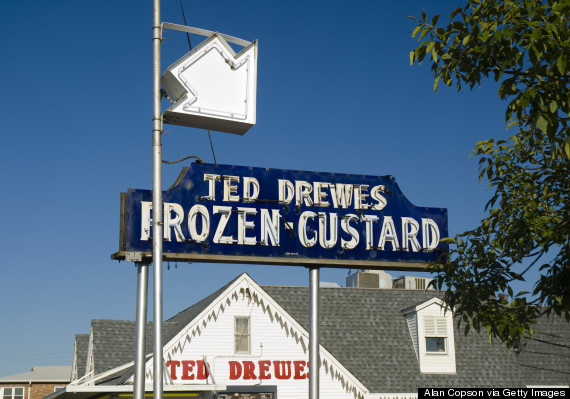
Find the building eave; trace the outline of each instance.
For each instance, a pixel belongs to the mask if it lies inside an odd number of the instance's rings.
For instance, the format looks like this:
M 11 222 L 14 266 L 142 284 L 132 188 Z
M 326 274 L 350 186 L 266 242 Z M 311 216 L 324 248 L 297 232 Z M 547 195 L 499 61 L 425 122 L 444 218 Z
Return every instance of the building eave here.
M 101 385 L 89 386 L 81 385 L 77 386 L 69 385 L 62 389 L 57 391 L 50 395 L 45 397 L 44 399 L 86 399 L 109 393 L 133 393 L 133 385 Z M 226 390 L 226 385 L 202 384 L 183 385 L 179 384 L 177 385 L 163 385 L 163 392 L 201 392 L 222 391 Z M 145 384 L 145 392 L 153 393 L 153 384 Z

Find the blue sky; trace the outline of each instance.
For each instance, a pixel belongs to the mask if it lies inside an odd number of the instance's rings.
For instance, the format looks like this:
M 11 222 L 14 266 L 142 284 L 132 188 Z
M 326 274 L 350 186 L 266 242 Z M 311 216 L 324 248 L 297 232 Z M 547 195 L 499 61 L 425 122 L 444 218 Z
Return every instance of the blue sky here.
M 119 194 L 129 188 L 150 189 L 152 184 L 152 2 L 134 0 L 85 2 L 60 0 L 50 2 L 5 0 L 0 3 L 0 21 L 3 27 L 1 74 L 3 78 L 0 112 L 2 119 L 1 196 L 2 207 L 0 301 L 0 377 L 27 371 L 34 365 L 71 365 L 74 335 L 89 332 L 91 319 L 135 319 L 136 270 L 132 263 L 112 261 L 109 256 L 118 249 L 119 219 Z M 450 234 L 458 233 L 477 225 L 490 192 L 478 184 L 477 159 L 467 158 L 477 141 L 492 137 L 505 137 L 504 108 L 493 84 L 460 93 L 444 87 L 434 94 L 429 65 L 409 66 L 409 53 L 417 41 L 409 37 L 415 25 L 408 15 L 442 13 L 441 22 L 462 1 L 417 1 L 393 2 L 367 1 L 220 1 L 198 2 L 183 0 L 189 25 L 259 41 L 257 123 L 244 137 L 212 132 L 217 162 L 225 164 L 331 172 L 395 176 L 404 194 L 416 205 L 448 208 Z M 308 271 L 303 267 L 191 264 L 172 265 L 164 271 L 164 314 L 167 318 L 211 293 L 241 272 L 248 272 L 259 284 L 308 285 Z M 163 159 L 172 160 L 193 154 L 214 162 L 206 131 L 167 125 L 163 141 Z M 169 30 L 163 49 L 163 69 L 189 51 L 185 34 Z M 183 23 L 178 0 L 162 0 L 162 21 Z M 344 285 L 347 269 L 322 269 L 320 279 Z M 163 166 L 163 188 L 169 187 L 180 171 L 181 165 Z M 204 39 L 191 36 L 194 46 Z

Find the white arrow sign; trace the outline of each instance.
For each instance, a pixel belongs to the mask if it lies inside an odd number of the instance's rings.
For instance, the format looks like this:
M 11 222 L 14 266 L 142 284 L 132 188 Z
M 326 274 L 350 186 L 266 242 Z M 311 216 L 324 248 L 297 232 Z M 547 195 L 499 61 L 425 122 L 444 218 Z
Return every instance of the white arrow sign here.
M 215 33 L 167 69 L 161 77 L 161 85 L 175 102 L 164 114 L 164 123 L 214 130 L 243 135 L 256 122 L 256 86 L 257 64 L 257 41 L 252 42 L 237 55 L 227 42 L 217 33 Z

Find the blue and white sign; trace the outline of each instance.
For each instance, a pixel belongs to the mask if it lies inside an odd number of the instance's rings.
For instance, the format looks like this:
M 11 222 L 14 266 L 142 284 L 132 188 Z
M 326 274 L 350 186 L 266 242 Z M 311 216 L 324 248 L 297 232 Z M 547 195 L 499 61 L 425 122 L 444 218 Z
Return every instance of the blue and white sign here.
M 174 185 L 163 193 L 164 236 L 163 251 L 165 260 L 209 262 L 314 265 L 330 267 L 355 267 L 371 269 L 423 269 L 430 262 L 436 261 L 447 248 L 440 240 L 448 235 L 447 210 L 443 208 L 416 207 L 405 198 L 393 177 L 355 175 L 194 163 L 184 169 Z M 122 195 L 122 210 L 120 251 L 113 257 L 123 260 L 127 253 L 138 253 L 143 258 L 150 258 L 152 250 L 152 191 L 130 189 Z

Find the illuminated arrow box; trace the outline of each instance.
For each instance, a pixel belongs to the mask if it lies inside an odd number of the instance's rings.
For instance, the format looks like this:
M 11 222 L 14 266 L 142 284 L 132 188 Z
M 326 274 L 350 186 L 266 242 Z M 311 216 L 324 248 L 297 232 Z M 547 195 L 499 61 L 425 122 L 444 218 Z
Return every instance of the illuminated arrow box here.
M 218 131 L 242 135 L 256 123 L 257 40 L 253 42 L 237 54 L 219 34 L 215 33 L 168 68 L 161 77 L 161 85 L 175 102 L 164 114 L 164 122 L 172 124 Z

